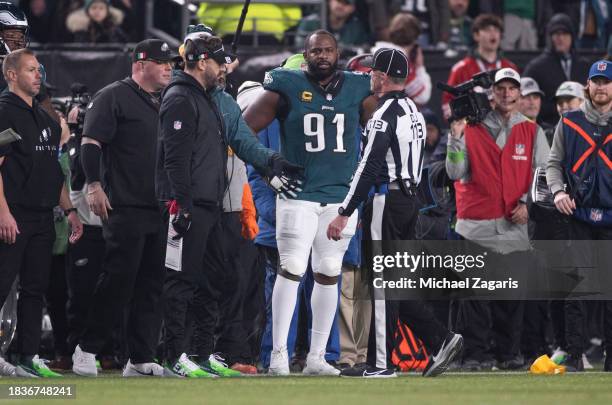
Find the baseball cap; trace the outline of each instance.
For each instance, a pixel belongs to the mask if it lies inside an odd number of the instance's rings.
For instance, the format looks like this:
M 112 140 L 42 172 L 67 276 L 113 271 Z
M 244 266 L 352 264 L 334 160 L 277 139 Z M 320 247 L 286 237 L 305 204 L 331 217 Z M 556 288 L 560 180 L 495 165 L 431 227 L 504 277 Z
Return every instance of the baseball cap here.
M 521 83 L 521 78 L 519 74 L 514 69 L 510 68 L 502 68 L 496 72 L 494 79 L 494 83 L 496 84 L 503 80 L 512 80 L 516 82 L 520 87 Z
M 196 25 L 189 25 L 186 30 L 186 35 L 183 42 L 184 44 L 188 40 L 192 40 L 196 38 L 200 38 L 208 36 L 214 36 L 215 34 L 212 28 L 204 24 L 198 24 Z
M 147 39 L 138 43 L 133 51 L 132 58 L 133 62 L 147 60 L 152 60 L 162 62 L 171 62 L 179 56 L 172 51 L 167 43 L 158 39 Z
M 612 62 L 605 60 L 599 60 L 592 65 L 589 71 L 588 79 L 590 80 L 595 77 L 604 77 L 608 79 L 608 80 L 612 80 Z
M 564 81 L 558 88 L 555 94 L 555 98 L 562 97 L 577 97 L 584 100 L 584 86 L 580 83 L 572 81 Z
M 537 93 L 541 95 L 542 96 L 544 96 L 544 92 L 540 89 L 538 84 L 533 78 L 527 77 L 523 77 L 520 84 L 521 90 L 521 96 L 525 97 L 531 94 Z
M 407 77 L 409 69 L 409 63 L 405 54 L 399 50 L 388 48 L 380 48 L 374 53 L 372 64 L 372 69 L 380 71 L 392 77 L 405 78 Z
M 197 45 L 201 43 L 198 39 L 192 40 L 195 46 L 191 50 L 191 52 L 187 52 L 186 47 L 184 56 L 187 61 L 195 61 L 203 59 L 211 59 L 215 60 L 218 64 L 227 64 L 231 63 L 236 60 L 236 56 L 228 52 L 226 52 L 222 43 L 212 49 L 205 48 L 201 49 Z

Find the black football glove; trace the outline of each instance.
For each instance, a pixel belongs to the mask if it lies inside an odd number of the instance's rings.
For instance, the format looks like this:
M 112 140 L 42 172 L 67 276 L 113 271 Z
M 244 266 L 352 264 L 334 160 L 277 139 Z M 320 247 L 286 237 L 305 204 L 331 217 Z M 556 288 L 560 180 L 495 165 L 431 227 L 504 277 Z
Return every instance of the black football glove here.
M 279 154 L 275 153 L 270 158 L 268 164 L 268 171 L 267 175 L 269 184 L 281 198 L 297 197 L 297 193 L 301 192 L 304 176 L 304 167 L 290 163 Z
M 187 232 L 190 228 L 191 224 L 191 216 L 187 210 L 180 209 L 176 216 L 172 219 L 172 225 L 174 229 L 177 234 L 171 239 L 178 240 L 182 238 Z

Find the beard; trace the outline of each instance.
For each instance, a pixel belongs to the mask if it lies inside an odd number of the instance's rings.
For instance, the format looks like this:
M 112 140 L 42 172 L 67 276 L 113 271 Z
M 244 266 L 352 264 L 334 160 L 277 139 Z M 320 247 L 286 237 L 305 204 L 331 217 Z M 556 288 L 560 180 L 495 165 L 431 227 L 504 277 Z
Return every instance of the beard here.
M 326 79 L 333 75 L 336 71 L 338 66 L 338 62 L 336 61 L 329 66 L 331 67 L 324 69 L 318 68 L 317 62 L 311 61 L 307 61 L 308 71 L 311 76 L 317 81 L 321 81 Z

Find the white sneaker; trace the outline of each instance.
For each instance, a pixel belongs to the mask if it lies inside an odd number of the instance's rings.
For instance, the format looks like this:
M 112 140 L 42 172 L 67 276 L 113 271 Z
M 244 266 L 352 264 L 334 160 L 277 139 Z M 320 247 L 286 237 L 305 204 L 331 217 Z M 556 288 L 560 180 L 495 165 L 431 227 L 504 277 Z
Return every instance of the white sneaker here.
M 268 374 L 272 375 L 281 376 L 286 376 L 290 374 L 289 363 L 287 351 L 286 346 L 277 351 L 273 349 L 271 353 L 270 364 L 268 371 Z
M 593 370 L 594 368 L 594 367 L 589 361 L 585 353 L 583 353 L 582 356 L 583 365 L 585 370 Z
M 159 376 L 163 376 L 163 367 L 158 364 L 153 362 L 133 364 L 129 359 L 124 368 L 122 376 L 125 377 L 136 377 Z
M 73 365 L 72 369 L 75 374 L 83 376 L 93 377 L 97 377 L 98 373 L 95 354 L 86 352 L 81 349 L 78 344 L 72 357 Z
M 329 364 L 324 358 L 325 352 L 321 352 L 319 353 L 309 353 L 306 360 L 306 366 L 303 370 L 302 373 L 306 375 L 315 375 L 336 376 L 340 375 L 340 370 L 337 369 Z
M 16 371 L 16 367 L 8 362 L 2 357 L 0 355 L 0 376 L 4 376 L 11 377 L 15 376 Z

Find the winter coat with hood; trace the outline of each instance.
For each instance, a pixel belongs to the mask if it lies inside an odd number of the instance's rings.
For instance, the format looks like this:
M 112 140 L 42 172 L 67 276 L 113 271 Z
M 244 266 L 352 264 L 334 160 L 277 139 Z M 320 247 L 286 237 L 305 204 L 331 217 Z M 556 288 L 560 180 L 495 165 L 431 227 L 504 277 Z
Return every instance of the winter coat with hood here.
M 569 55 L 563 55 L 558 53 L 553 49 L 551 43 L 543 53 L 531 61 L 526 67 L 523 73 L 523 77 L 530 77 L 536 80 L 540 88 L 545 94 L 542 103 L 540 118 L 549 125 L 554 125 L 558 122 L 559 118 L 553 97 L 561 83 L 568 80 L 586 83 L 588 72 L 590 66 L 587 60 L 581 57 L 576 53 L 574 48 L 576 37 L 570 18 L 564 14 L 557 14 L 551 18 L 547 26 L 547 37 L 550 44 L 550 38 L 553 32 L 562 29 L 572 34 L 572 47 Z M 561 62 L 565 58 L 571 59 L 570 77 L 566 76 Z
M 73 35 L 74 42 L 93 43 L 121 43 L 127 41 L 127 36 L 120 27 L 124 19 L 124 15 L 122 11 L 113 7 L 109 7 L 109 21 L 106 21 L 102 24 L 98 24 L 92 21 L 84 9 L 77 10 L 68 15 L 66 22 L 66 27 Z
M 22 139 L 4 146 L 0 147 L 0 156 L 5 158 L 0 170 L 4 186 L 4 193 L 8 204 L 14 216 L 16 216 L 15 209 L 30 211 L 42 211 L 51 210 L 58 205 L 64 178 L 58 158 L 61 129 L 58 123 L 52 119 L 50 115 L 42 109 L 38 101 L 34 100 L 31 108 L 22 98 L 11 92 L 5 91 L 0 96 L 0 131 L 11 128 L 20 135 Z

